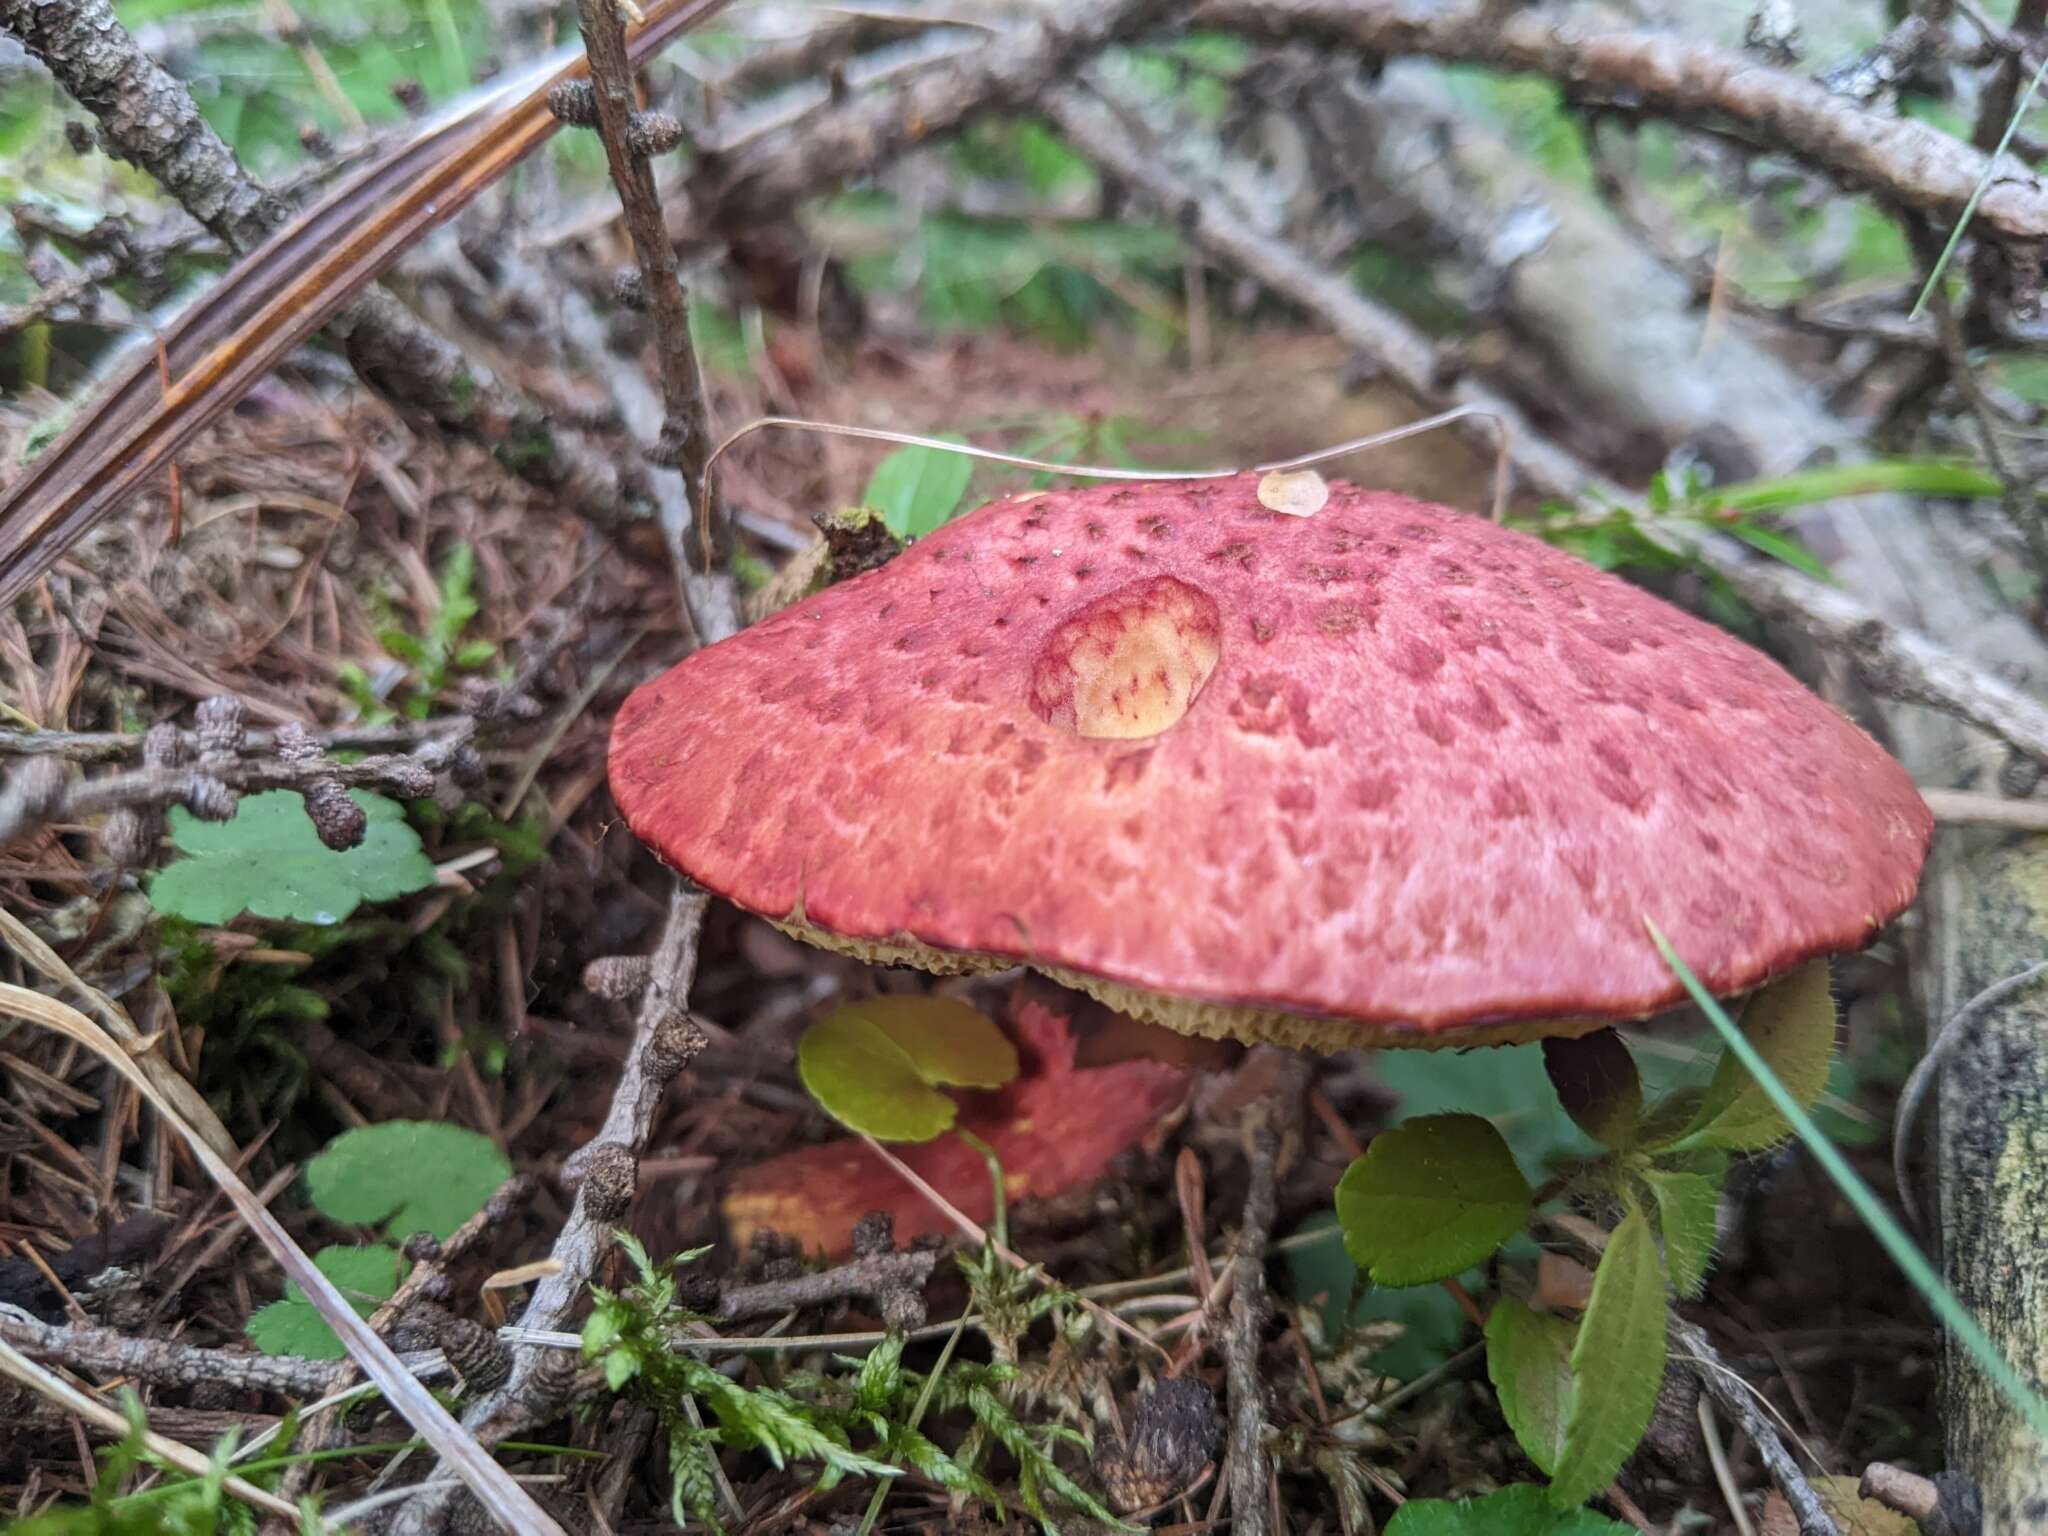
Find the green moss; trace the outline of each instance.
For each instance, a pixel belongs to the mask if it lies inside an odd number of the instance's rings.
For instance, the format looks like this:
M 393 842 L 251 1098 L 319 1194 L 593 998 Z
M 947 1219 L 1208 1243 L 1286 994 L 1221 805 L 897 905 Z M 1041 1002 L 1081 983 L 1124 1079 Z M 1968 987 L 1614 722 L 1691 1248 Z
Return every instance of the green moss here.
M 550 463 L 555 459 L 557 450 L 551 435 L 542 429 L 500 442 L 494 449 L 494 455 L 501 465 L 516 474 L 525 474 L 537 467 Z

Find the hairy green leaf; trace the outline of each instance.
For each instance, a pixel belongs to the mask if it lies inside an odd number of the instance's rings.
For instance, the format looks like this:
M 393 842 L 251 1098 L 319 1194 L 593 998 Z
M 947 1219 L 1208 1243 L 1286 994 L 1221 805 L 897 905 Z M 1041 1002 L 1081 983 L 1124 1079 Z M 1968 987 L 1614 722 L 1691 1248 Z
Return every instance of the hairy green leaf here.
M 1336 1190 L 1336 1207 L 1351 1257 L 1379 1285 L 1415 1285 L 1448 1278 L 1484 1259 L 1524 1225 L 1530 1214 L 1532 1193 L 1500 1133 L 1480 1115 L 1447 1114 L 1413 1119 L 1380 1134 L 1346 1172 Z
M 924 1141 L 943 1133 L 953 1125 L 957 1106 L 936 1087 L 995 1088 L 1013 1079 L 1020 1068 L 1014 1045 L 992 1021 L 963 1003 L 939 996 L 885 996 L 850 1004 L 812 1025 L 799 1041 L 798 1070 L 807 1089 L 830 1114 L 851 1128 L 885 1140 Z
M 340 1223 L 384 1226 L 390 1236 L 402 1238 L 423 1230 L 443 1240 L 477 1212 L 511 1174 L 510 1164 L 490 1139 L 457 1125 L 435 1122 L 391 1121 L 343 1132 L 307 1164 L 306 1177 L 310 1198 L 323 1213 Z
M 1662 1266 L 1648 1220 L 1633 1210 L 1613 1232 L 1597 1269 L 1591 1296 L 1569 1361 L 1574 1382 L 1562 1456 L 1552 1476 L 1551 1497 L 1559 1506 L 1577 1506 L 1609 1485 L 1640 1440 L 1651 1419 L 1663 1379 L 1668 1307 Z
M 1717 1230 L 1717 1211 L 1726 1163 L 1723 1159 L 1721 1174 L 1696 1168 L 1651 1167 L 1643 1176 L 1656 1206 L 1667 1266 L 1674 1289 L 1685 1299 L 1698 1296 L 1712 1262 Z
M 1617 1031 L 1608 1027 L 1580 1037 L 1551 1037 L 1542 1042 L 1544 1065 L 1561 1104 L 1582 1131 L 1608 1147 L 1624 1147 L 1632 1142 L 1643 1115 L 1643 1086 L 1633 1056 Z
M 1373 1053 L 1373 1071 L 1383 1086 L 1399 1097 L 1403 1116 L 1411 1118 L 1443 1111 L 1482 1114 L 1496 1125 L 1522 1168 L 1540 1177 L 1559 1162 L 1595 1156 L 1600 1149 L 1570 1120 L 1552 1094 L 1545 1093 L 1541 1046 L 1532 1044 L 1465 1052 L 1437 1050 L 1386 1050 Z
M 864 504 L 882 514 L 887 529 L 901 540 L 919 537 L 945 524 L 958 510 L 973 472 L 973 461 L 961 454 L 911 444 L 897 449 L 882 460 L 871 477 L 863 497 Z
M 1827 961 L 1815 960 L 1761 989 L 1750 999 L 1741 1019 L 1746 1038 L 1803 1108 L 1811 1108 L 1826 1087 L 1835 1038 L 1836 1018 Z M 1681 1145 L 1747 1152 L 1767 1148 L 1787 1138 L 1793 1129 L 1762 1086 L 1731 1051 L 1723 1055 L 1690 1124 L 1678 1140 Z
M 1577 1325 L 1567 1318 L 1537 1312 L 1511 1296 L 1498 1300 L 1486 1325 L 1488 1371 L 1505 1418 L 1528 1458 L 1547 1474 L 1555 1473 L 1566 1451 L 1566 1426 L 1572 1399 L 1571 1357 L 1577 1337 Z
M 185 855 L 152 878 L 148 898 L 159 911 L 200 923 L 224 924 L 245 911 L 261 917 L 325 925 L 341 922 L 362 902 L 387 900 L 435 885 L 436 873 L 398 803 L 360 791 L 349 792 L 369 818 L 364 840 L 352 849 L 337 852 L 321 843 L 299 794 L 281 789 L 243 797 L 232 820 L 221 823 L 201 821 L 179 806 L 168 814 L 172 841 Z
M 1586 1509 L 1560 1510 L 1534 1485 L 1524 1484 L 1501 1489 L 1481 1499 L 1456 1501 L 1433 1499 L 1407 1501 L 1385 1527 L 1385 1536 L 1631 1536 L 1630 1528 Z
M 256 1310 L 245 1327 L 251 1342 L 265 1354 L 297 1356 L 310 1359 L 341 1359 L 346 1352 L 341 1342 L 295 1282 L 288 1282 L 284 1298 Z M 384 1245 L 335 1245 L 322 1248 L 312 1257 L 316 1268 L 336 1285 L 341 1294 L 360 1315 L 367 1316 L 393 1294 L 407 1266 L 398 1250 Z

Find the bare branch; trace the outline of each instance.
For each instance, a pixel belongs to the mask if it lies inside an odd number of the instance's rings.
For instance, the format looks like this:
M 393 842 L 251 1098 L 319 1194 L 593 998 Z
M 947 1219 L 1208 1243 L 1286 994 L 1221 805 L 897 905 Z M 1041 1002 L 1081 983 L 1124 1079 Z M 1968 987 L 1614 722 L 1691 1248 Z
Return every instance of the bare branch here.
M 969 115 L 1024 106 L 1095 51 L 1136 34 L 1168 9 L 1163 0 L 1063 0 L 1035 20 L 1005 32 L 964 56 L 915 72 L 898 88 L 858 97 L 829 111 L 805 115 L 781 129 L 707 159 L 692 183 L 692 201 L 714 211 L 720 227 L 737 228 L 784 213 L 799 200 L 955 127 Z
M 644 139 L 648 115 L 637 110 L 623 24 L 613 0 L 579 0 L 579 12 L 591 76 L 590 85 L 596 120 L 638 262 L 641 300 L 652 315 L 665 415 L 654 459 L 682 473 L 687 506 L 699 505 L 711 445 L 701 370 L 690 335 L 687 303 Z M 707 570 L 729 544 L 730 535 L 721 520 L 704 530 L 706 541 L 701 566 Z
M 1879 115 L 1799 74 L 1762 64 L 1756 56 L 1669 34 L 1625 30 L 1569 20 L 1541 7 L 1506 8 L 1481 0 L 1438 5 L 1425 0 L 1203 0 L 1194 13 L 1198 24 L 1225 27 L 1272 39 L 1308 38 L 1375 56 L 1415 55 L 1548 76 L 1582 96 L 1614 98 L 1637 111 L 1734 127 L 1760 145 L 1791 153 L 1824 172 L 1941 220 L 1953 222 L 1990 166 L 1985 153 L 1915 119 Z M 2000 168 L 1976 209 L 1976 227 L 1992 237 L 2025 245 L 2048 238 L 2048 186 L 2017 158 Z
M 1420 404 L 1434 409 L 1453 404 L 1472 405 L 1499 418 L 1516 469 L 1535 491 L 1572 498 L 1601 483 L 1599 475 L 1538 433 L 1515 405 L 1470 381 L 1446 382 L 1437 349 L 1417 328 L 1367 297 L 1341 277 L 1317 266 L 1296 248 L 1257 229 L 1220 188 L 1198 184 L 1169 167 L 1158 144 L 1127 116 L 1119 117 L 1103 101 L 1071 86 L 1046 92 L 1040 106 L 1082 152 L 1112 176 L 1147 194 L 1175 220 L 1188 238 L 1324 320 L 1338 336 L 1367 355 Z M 1473 418 L 1469 428 L 1490 452 L 1497 442 L 1483 420 Z

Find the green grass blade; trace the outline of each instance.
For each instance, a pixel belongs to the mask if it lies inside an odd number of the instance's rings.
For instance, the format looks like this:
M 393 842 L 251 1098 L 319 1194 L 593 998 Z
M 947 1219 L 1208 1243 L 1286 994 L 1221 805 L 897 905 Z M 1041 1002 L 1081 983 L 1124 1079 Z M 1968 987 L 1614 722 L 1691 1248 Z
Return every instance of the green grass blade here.
M 2025 1417 L 2034 1432 L 2048 1439 L 2048 1400 L 2044 1400 L 2014 1369 L 1873 1192 L 1856 1173 L 1677 954 L 1658 926 L 1645 916 L 1645 925 L 1664 959 L 1723 1038 L 1727 1046 L 1758 1081 L 1801 1140 L 1899 1268 L 2012 1405 Z
M 1984 173 L 1972 191 L 1954 229 L 1939 256 L 1909 315 L 1908 320 L 1917 320 L 1946 269 L 1983 196 L 1995 174 L 1998 161 L 2003 157 L 2037 91 L 2048 72 L 2048 58 L 2044 58 L 2027 85 L 1987 163 Z

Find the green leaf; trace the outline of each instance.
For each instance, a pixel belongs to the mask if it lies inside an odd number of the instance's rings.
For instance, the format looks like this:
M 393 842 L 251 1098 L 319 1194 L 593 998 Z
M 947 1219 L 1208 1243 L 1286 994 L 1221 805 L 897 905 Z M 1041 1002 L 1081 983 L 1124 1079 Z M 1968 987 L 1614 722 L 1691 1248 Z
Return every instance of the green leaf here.
M 1811 1108 L 1826 1087 L 1834 1044 L 1836 1020 L 1827 961 L 1815 960 L 1760 990 L 1751 998 L 1742 1015 L 1743 1034 L 1803 1108 Z M 1732 1052 L 1724 1053 L 1690 1125 L 1678 1140 L 1681 1145 L 1747 1152 L 1768 1148 L 1791 1135 L 1791 1127 L 1765 1090 Z
M 1677 953 L 1655 922 L 1645 915 L 1644 924 L 1663 959 L 1722 1038 L 1728 1050 L 1742 1058 L 1815 1159 L 1901 1271 L 2002 1395 L 2027 1421 L 2036 1434 L 2048 1438 L 2048 1402 L 2027 1377 L 2021 1375 L 1887 1209 L 1823 1133 L 1748 1035 L 1737 1027 Z
M 1573 1380 L 1570 1362 L 1578 1331 L 1575 1322 L 1559 1316 L 1536 1312 L 1518 1299 L 1503 1296 L 1495 1305 L 1486 1325 L 1488 1371 L 1505 1418 L 1529 1459 L 1547 1474 L 1554 1473 L 1566 1453 L 1565 1432 L 1572 1399 Z
M 1413 1119 L 1380 1134 L 1343 1175 L 1336 1192 L 1336 1206 L 1350 1256 L 1380 1285 L 1419 1285 L 1452 1276 L 1483 1260 L 1523 1226 L 1531 1212 L 1532 1193 L 1502 1137 L 1489 1121 L 1477 1115 L 1451 1114 Z
M 344 1357 L 344 1346 L 295 1282 L 288 1282 L 284 1298 L 257 1310 L 245 1326 L 250 1340 L 264 1353 L 324 1360 Z M 337 1245 L 323 1248 L 312 1257 L 315 1267 L 334 1284 L 359 1315 L 367 1316 L 393 1294 L 406 1266 L 398 1250 L 384 1245 L 347 1246 Z
M 1613 1232 L 1595 1275 L 1590 1301 L 1582 1318 L 1570 1362 L 1574 1385 L 1563 1454 L 1553 1474 L 1551 1497 L 1559 1506 L 1577 1506 L 1608 1486 L 1637 1445 L 1652 1417 L 1663 1379 L 1666 1350 L 1667 1303 L 1663 1270 L 1649 1223 L 1640 1212 L 1631 1212 Z
M 148 896 L 157 910 L 203 924 L 224 924 L 245 911 L 262 917 L 330 926 L 346 918 L 364 901 L 386 900 L 435 885 L 436 873 L 398 803 L 360 791 L 349 792 L 369 818 L 364 840 L 355 848 L 338 852 L 321 844 L 299 794 L 281 789 L 244 797 L 231 821 L 203 822 L 179 806 L 170 810 L 169 826 L 173 842 L 186 856 L 153 877 Z
M 848 1127 L 886 1140 L 924 1141 L 940 1135 L 955 1123 L 955 1102 L 935 1087 L 996 1088 L 1016 1077 L 1020 1066 L 1014 1045 L 991 1020 L 963 1003 L 939 996 L 889 996 L 869 999 L 838 1010 L 810 1027 L 799 1042 L 798 1065 L 805 1087 L 829 1113 Z
M 887 455 L 875 469 L 863 497 L 864 504 L 883 515 L 886 528 L 899 539 L 917 538 L 945 524 L 958 510 L 972 475 L 973 461 L 963 455 L 921 446 L 904 446 Z
M 1435 1499 L 1409 1500 L 1385 1526 L 1385 1536 L 1632 1536 L 1631 1528 L 1587 1510 L 1561 1510 L 1551 1503 L 1541 1488 L 1527 1484 L 1504 1488 L 1482 1499 L 1455 1501 Z
M 1724 1158 L 1720 1173 L 1653 1166 L 1643 1177 L 1657 1207 L 1659 1226 L 1672 1285 L 1681 1297 L 1691 1299 L 1699 1294 L 1712 1261 L 1717 1231 L 1717 1211 L 1725 1168 Z
M 1384 1088 L 1399 1097 L 1405 1118 L 1452 1111 L 1481 1114 L 1493 1122 L 1522 1167 L 1540 1174 L 1556 1163 L 1596 1156 L 1600 1148 L 1572 1123 L 1552 1094 L 1545 1092 L 1541 1046 L 1531 1044 L 1465 1052 L 1437 1050 L 1386 1050 L 1373 1053 L 1372 1069 Z
M 1709 525 L 1721 528 L 1752 547 L 1825 583 L 1835 584 L 1835 577 L 1826 565 L 1792 538 L 1773 529 L 1754 523 L 1739 522 L 1727 524 L 1717 522 Z
M 1632 1055 L 1616 1030 L 1608 1028 L 1575 1038 L 1551 1037 L 1542 1042 L 1545 1067 L 1563 1108 L 1581 1130 L 1606 1146 L 1620 1148 L 1631 1144 L 1643 1114 L 1642 1082 Z
M 306 1165 L 307 1188 L 315 1205 L 332 1220 L 353 1225 L 384 1224 L 388 1234 L 401 1239 L 422 1230 L 444 1240 L 478 1211 L 511 1174 L 510 1165 L 494 1143 L 478 1133 L 449 1123 L 393 1121 L 343 1132 Z

